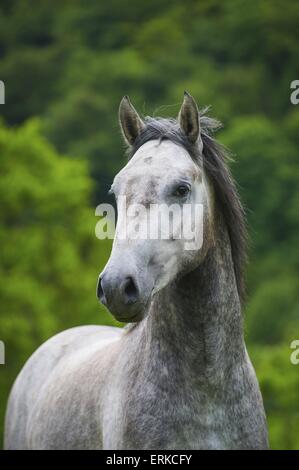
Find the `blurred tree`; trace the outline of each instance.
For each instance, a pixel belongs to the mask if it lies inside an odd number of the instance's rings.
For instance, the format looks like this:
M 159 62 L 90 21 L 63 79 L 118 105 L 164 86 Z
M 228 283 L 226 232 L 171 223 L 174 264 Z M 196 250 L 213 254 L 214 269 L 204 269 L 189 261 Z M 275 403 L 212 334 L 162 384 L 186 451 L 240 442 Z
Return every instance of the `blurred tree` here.
M 298 201 L 297 191 L 299 176 L 299 166 L 298 151 L 293 142 L 288 139 L 285 129 L 263 116 L 243 116 L 234 119 L 227 131 L 222 134 L 222 141 L 237 154 L 237 158 L 233 168 L 245 205 L 248 209 L 249 225 L 254 243 L 255 256 L 259 256 L 289 242 L 290 233 L 295 229 L 299 230 L 299 213 L 290 215 L 290 210 Z

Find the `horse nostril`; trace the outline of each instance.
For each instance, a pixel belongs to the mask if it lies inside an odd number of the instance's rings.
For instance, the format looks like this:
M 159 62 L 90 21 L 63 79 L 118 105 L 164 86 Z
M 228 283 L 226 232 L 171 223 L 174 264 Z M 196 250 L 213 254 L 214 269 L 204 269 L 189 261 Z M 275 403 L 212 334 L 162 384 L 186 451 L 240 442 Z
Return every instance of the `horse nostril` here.
M 125 298 L 125 303 L 127 304 L 131 304 L 136 302 L 138 298 L 138 289 L 132 277 L 128 277 L 125 281 L 123 285 L 123 291 Z
M 139 296 L 139 292 L 137 286 L 135 282 L 132 277 L 128 276 L 122 279 L 122 283 L 119 277 L 103 275 L 99 277 L 97 287 L 97 297 L 100 302 L 109 308 L 113 308 L 117 305 L 120 306 L 121 304 L 128 306 L 137 302 Z
M 100 276 L 98 281 L 97 288 L 97 296 L 98 300 L 99 300 L 104 304 L 106 304 L 106 299 L 104 291 L 102 284 L 102 279 Z

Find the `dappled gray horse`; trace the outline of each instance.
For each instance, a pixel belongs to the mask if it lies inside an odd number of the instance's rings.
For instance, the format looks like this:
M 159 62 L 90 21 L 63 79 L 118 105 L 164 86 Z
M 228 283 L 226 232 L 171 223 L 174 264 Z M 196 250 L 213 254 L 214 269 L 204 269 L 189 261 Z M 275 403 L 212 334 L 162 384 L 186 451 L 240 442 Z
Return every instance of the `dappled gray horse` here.
M 15 382 L 9 401 L 6 419 L 5 447 L 9 449 L 259 449 L 268 447 L 267 431 L 262 399 L 254 370 L 249 359 L 244 342 L 241 307 L 244 293 L 243 274 L 246 236 L 243 211 L 232 179 L 225 162 L 225 151 L 214 139 L 212 133 L 218 123 L 199 112 L 194 100 L 186 91 L 178 119 L 146 118 L 142 120 L 126 96 L 121 102 L 119 115 L 122 132 L 129 148 L 129 161 L 116 177 L 111 188 L 118 202 L 123 195 L 129 204 L 141 204 L 148 212 L 153 204 L 201 205 L 203 209 L 201 220 L 203 240 L 197 248 L 187 249 L 184 237 L 133 238 L 131 228 L 123 226 L 125 219 L 119 206 L 118 222 L 111 256 L 98 281 L 97 295 L 118 320 L 131 323 L 125 328 L 94 326 L 78 327 L 62 332 L 42 345 L 28 361 Z M 144 221 L 137 213 L 133 221 L 142 225 Z M 128 229 L 125 237 L 120 236 L 124 229 Z

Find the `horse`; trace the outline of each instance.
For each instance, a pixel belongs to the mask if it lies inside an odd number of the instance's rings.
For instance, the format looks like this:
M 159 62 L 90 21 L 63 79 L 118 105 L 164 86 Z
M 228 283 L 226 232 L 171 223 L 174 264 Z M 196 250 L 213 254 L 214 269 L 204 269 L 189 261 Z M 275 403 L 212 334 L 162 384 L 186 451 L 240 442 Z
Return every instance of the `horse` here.
M 128 323 L 124 328 L 94 325 L 71 328 L 49 339 L 29 359 L 15 381 L 9 400 L 6 417 L 5 449 L 268 449 L 268 439 L 265 413 L 261 394 L 255 372 L 247 352 L 243 334 L 244 266 L 246 259 L 246 228 L 245 215 L 227 161 L 229 154 L 215 139 L 214 132 L 219 126 L 218 122 L 208 116 L 206 110 L 199 111 L 196 101 L 188 92 L 184 92 L 184 98 L 177 118 L 140 117 L 127 95 L 121 100 L 119 111 L 120 126 L 127 148 L 128 162 L 115 177 L 111 190 L 115 195 L 118 212 L 118 219 L 110 258 L 98 280 L 97 297 L 119 321 Z M 132 236 L 132 223 L 124 227 L 126 219 L 118 202 L 121 197 L 126 197 L 127 202 L 143 206 L 147 215 L 151 205 L 199 205 L 203 208 L 200 224 L 192 218 L 193 227 L 202 228 L 202 242 L 187 248 L 186 238 L 171 236 L 152 239 Z M 141 216 L 136 212 L 132 219 L 135 225 L 143 225 L 144 211 Z M 126 228 L 126 237 L 120 236 Z

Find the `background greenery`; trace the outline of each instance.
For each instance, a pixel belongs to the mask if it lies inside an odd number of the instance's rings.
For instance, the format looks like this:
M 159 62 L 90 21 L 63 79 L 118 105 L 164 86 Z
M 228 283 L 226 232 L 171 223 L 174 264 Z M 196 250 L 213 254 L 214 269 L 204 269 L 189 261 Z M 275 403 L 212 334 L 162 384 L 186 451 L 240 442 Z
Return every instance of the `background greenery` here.
M 117 108 L 122 95 L 129 94 L 142 114 L 177 115 L 184 88 L 189 90 L 203 106 L 212 104 L 211 114 L 224 121 L 224 130 L 219 133 L 219 139 L 230 147 L 236 156 L 232 168 L 247 210 L 251 241 L 248 274 L 248 301 L 245 314 L 247 342 L 261 385 L 268 417 L 271 448 L 299 449 L 299 367 L 290 364 L 290 342 L 299 337 L 299 251 L 298 240 L 299 218 L 299 107 L 290 104 L 290 82 L 299 78 L 299 3 L 291 0 L 231 0 L 224 2 L 213 0 L 153 0 L 147 2 L 112 0 L 108 1 L 2 0 L 0 8 L 0 79 L 6 83 L 6 104 L 1 106 L 0 147 L 0 339 L 6 343 L 7 364 L 0 367 L 0 421 L 2 426 L 8 391 L 23 363 L 40 343 L 58 331 L 78 324 L 95 323 L 113 323 L 113 319 L 95 300 L 95 287 L 97 276 L 109 255 L 110 243 L 97 241 L 94 235 L 96 203 L 104 201 L 113 176 L 124 164 L 123 147 L 117 126 Z

